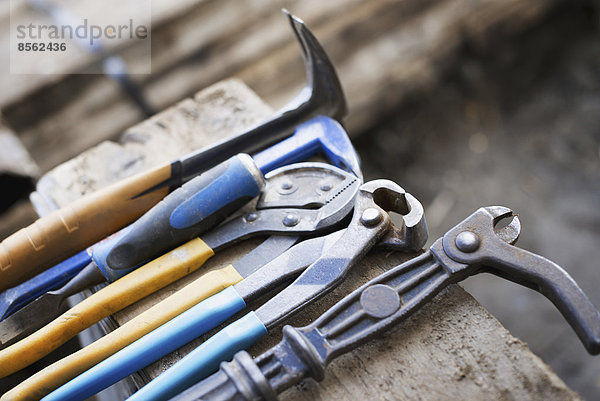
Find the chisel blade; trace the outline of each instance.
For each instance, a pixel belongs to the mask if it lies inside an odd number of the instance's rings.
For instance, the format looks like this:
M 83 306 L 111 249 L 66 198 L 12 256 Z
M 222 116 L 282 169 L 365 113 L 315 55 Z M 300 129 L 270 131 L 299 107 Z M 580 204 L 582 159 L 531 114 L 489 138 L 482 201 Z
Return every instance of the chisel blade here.
M 91 262 L 66 284 L 57 290 L 48 292 L 4 320 L 0 322 L 0 349 L 3 349 L 41 328 L 58 317 L 64 312 L 65 306 L 64 301 L 70 296 L 80 292 L 85 289 L 104 282 L 105 278 L 95 264 Z
M 41 296 L 33 302 L 0 323 L 0 349 L 6 348 L 44 326 L 49 321 L 53 320 L 63 312 L 63 305 L 64 297 L 60 294 L 50 292 Z M 44 311 L 44 318 L 40 318 L 40 311 Z

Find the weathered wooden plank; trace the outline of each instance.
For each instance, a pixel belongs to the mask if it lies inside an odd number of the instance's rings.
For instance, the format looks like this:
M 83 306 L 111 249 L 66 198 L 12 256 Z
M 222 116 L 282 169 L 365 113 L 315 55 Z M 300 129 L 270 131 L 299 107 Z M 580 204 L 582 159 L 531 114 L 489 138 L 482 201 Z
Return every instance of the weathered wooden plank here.
M 578 398 L 552 371 L 521 342 L 513 337 L 472 298 L 458 286 L 453 286 L 443 292 L 428 306 L 384 336 L 333 362 L 322 384 L 306 381 L 282 394 L 283 400 L 318 399 L 337 399 L 346 400 L 363 399 L 476 400 L 499 399 L 565 400 Z M 125 168 L 125 174 L 131 174 L 145 166 L 186 151 L 190 140 L 199 145 L 216 139 L 256 122 L 268 115 L 270 109 L 238 81 L 229 81 L 212 87 L 128 131 L 121 144 L 106 143 L 85 153 L 52 171 L 41 182 L 38 192 L 61 206 L 81 194 L 100 187 L 122 176 L 121 168 Z M 367 256 L 336 290 L 283 323 L 302 325 L 309 323 L 335 302 L 367 280 L 406 260 L 410 255 L 380 253 Z M 199 276 L 203 272 L 196 272 L 113 316 L 111 323 L 121 324 Z M 133 376 L 140 382 L 145 377 L 154 377 L 199 344 L 198 339 Z M 234 260 L 254 246 L 255 242 L 241 244 L 212 258 L 202 271 L 219 267 Z M 280 340 L 280 325 L 272 329 L 272 334 L 251 348 L 250 352 L 256 355 Z M 106 167 L 106 161 L 119 160 L 110 168 Z
M 35 208 L 42 211 L 57 205 L 63 205 L 85 194 L 92 192 L 113 182 L 164 162 L 168 162 L 200 148 L 216 139 L 241 132 L 259 123 L 270 115 L 271 109 L 238 80 L 228 80 L 199 93 L 194 99 L 187 99 L 147 120 L 126 130 L 119 143 L 107 141 L 60 165 L 43 176 L 38 183 L 38 189 L 33 201 Z

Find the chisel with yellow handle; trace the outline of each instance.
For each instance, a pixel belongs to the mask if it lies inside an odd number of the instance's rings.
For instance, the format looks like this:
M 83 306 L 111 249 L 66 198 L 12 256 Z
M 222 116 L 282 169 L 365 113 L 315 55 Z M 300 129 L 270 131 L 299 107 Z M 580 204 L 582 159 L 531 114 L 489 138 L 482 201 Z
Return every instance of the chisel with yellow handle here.
M 254 211 L 228 221 L 200 238 L 194 239 L 157 259 L 133 271 L 84 300 L 44 327 L 0 352 L 0 377 L 5 377 L 40 359 L 84 329 L 193 271 L 197 270 L 205 261 L 216 252 L 243 239 L 258 235 L 277 234 L 298 237 L 313 236 L 336 227 L 350 214 L 361 180 L 352 174 L 330 165 L 322 163 L 299 163 L 275 170 L 266 176 L 267 183 Z M 18 329 L 9 327 L 13 315 L 1 323 L 0 334 L 4 335 L 8 331 Z
M 265 123 L 180 159 L 139 174 L 83 197 L 59 210 L 41 218 L 31 225 L 10 236 L 0 243 L 0 291 L 12 287 L 79 252 L 129 224 L 150 209 L 171 191 L 201 173 L 240 152 L 254 152 L 291 134 L 296 126 L 318 115 L 340 118 L 346 113 L 345 98 L 335 71 L 324 50 L 302 21 L 286 13 L 301 48 L 307 75 L 307 85 L 293 100 Z

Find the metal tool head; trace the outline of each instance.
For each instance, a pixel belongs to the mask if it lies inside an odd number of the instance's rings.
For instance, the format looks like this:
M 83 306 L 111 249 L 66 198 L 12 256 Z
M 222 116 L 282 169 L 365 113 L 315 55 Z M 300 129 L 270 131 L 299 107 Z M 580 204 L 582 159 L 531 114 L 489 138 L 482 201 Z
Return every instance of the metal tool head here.
M 301 20 L 284 10 L 292 29 L 301 48 L 306 74 L 306 85 L 291 101 L 274 113 L 272 117 L 247 131 L 221 141 L 187 156 L 180 160 L 180 178 L 167 184 L 174 186 L 178 186 L 196 176 L 199 171 L 205 171 L 229 157 L 239 153 L 254 153 L 288 137 L 301 124 L 317 116 L 328 116 L 338 120 L 346 114 L 347 110 L 345 97 L 335 69 L 321 45 Z
M 337 120 L 341 119 L 347 112 L 347 106 L 344 94 L 336 72 L 329 58 L 318 41 L 301 19 L 293 15 L 288 11 L 284 9 L 282 11 L 288 19 L 291 26 L 301 48 L 306 72 L 306 86 L 283 110 L 293 110 L 300 108 L 314 115 L 325 115 L 330 116 Z
M 275 234 L 296 236 L 317 235 L 326 231 L 333 230 L 348 217 L 354 205 L 354 199 L 362 182 L 352 174 L 326 163 L 308 162 L 289 165 L 273 171 L 266 176 L 266 186 L 253 211 L 228 221 L 203 236 L 203 239 L 214 251 L 254 235 L 271 235 Z
M 496 259 L 505 248 L 505 245 L 511 245 L 515 243 L 520 235 L 521 227 L 520 220 L 511 209 L 501 206 L 490 206 L 479 209 L 446 233 L 443 238 L 444 251 L 453 259 L 464 263 L 475 264 L 473 263 L 483 264 L 490 260 Z
M 409 214 L 412 227 L 405 230 L 399 229 L 395 231 L 399 237 L 404 232 L 417 231 L 409 236 L 420 241 L 419 247 L 423 247 L 426 237 L 425 224 L 414 223 L 414 214 L 423 208 L 408 204 L 406 193 L 399 185 L 387 180 L 375 180 L 362 185 L 355 201 L 353 219 L 337 241 L 323 250 L 319 258 L 313 263 L 290 285 L 258 309 L 255 313 L 267 327 L 276 324 L 308 303 L 323 295 L 335 287 L 344 277 L 351 267 L 369 251 L 393 226 L 388 212 L 392 210 L 404 216 Z M 412 250 L 416 245 L 408 242 L 403 249 Z M 420 220 L 424 220 L 423 214 Z
M 417 199 L 397 184 L 391 181 L 382 179 L 368 182 L 361 187 L 361 191 L 371 194 L 372 201 L 382 209 L 387 214 L 394 212 L 401 216 L 402 221 L 399 226 L 392 224 L 389 230 L 386 234 L 376 245 L 378 249 L 396 250 L 403 251 L 416 251 L 421 249 L 426 243 L 428 236 L 427 226 L 422 205 Z
M 518 238 L 521 228 L 520 220 L 510 209 L 500 206 L 482 207 L 443 236 L 443 251 L 453 262 L 444 267 L 462 278 L 481 272 L 488 272 L 532 289 L 546 296 L 559 310 L 577 334 L 590 354 L 600 354 L 600 313 L 581 289 L 565 270 L 553 262 L 543 257 L 512 245 Z M 500 224 L 510 218 L 507 225 Z

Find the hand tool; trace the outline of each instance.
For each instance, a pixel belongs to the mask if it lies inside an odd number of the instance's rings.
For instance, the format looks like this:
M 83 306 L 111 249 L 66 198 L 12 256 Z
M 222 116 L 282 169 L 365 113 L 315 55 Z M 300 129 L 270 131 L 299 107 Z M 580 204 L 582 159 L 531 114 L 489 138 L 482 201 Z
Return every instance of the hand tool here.
M 300 328 L 289 326 L 283 327 L 283 340 L 277 345 L 254 359 L 246 351 L 238 352 L 230 363 L 223 363 L 219 371 L 176 397 L 178 401 L 188 400 L 221 401 L 232 400 L 243 401 L 276 400 L 278 394 L 307 377 L 320 381 L 324 378 L 326 364 L 340 355 L 350 351 L 414 313 L 448 285 L 482 272 L 491 273 L 540 292 L 553 302 L 573 328 L 589 352 L 594 355 L 600 353 L 600 315 L 589 299 L 568 274 L 560 267 L 546 258 L 513 246 L 518 238 L 521 228 L 519 219 L 510 209 L 500 206 L 481 208 L 449 231 L 441 238 L 434 242 L 429 251 L 378 276 L 344 298 L 311 324 Z M 497 224 L 510 218 L 510 223 L 502 228 Z
M 230 359 L 236 351 L 244 349 L 265 335 L 268 329 L 334 288 L 343 278 L 353 263 L 363 257 L 388 231 L 399 249 L 414 251 L 420 249 L 425 243 L 427 236 L 422 207 L 418 201 L 396 184 L 387 180 L 375 180 L 362 185 L 355 202 L 353 218 L 349 225 L 330 246 L 326 247 L 319 256 L 295 281 L 256 310 L 246 315 L 223 329 L 133 395 L 129 400 L 162 400 L 174 396 L 197 381 L 198 376 L 207 375 L 216 369 L 220 361 Z M 157 348 L 164 347 L 173 338 L 178 327 L 186 324 L 187 317 L 183 315 L 173 321 L 162 326 L 154 332 L 109 358 L 113 364 L 121 358 L 126 358 L 131 363 L 127 354 L 129 350 L 136 355 L 132 358 L 156 352 L 155 347 L 145 351 L 148 342 L 156 342 Z M 219 302 L 239 303 L 241 308 L 245 305 L 245 301 L 259 291 L 266 281 L 260 273 L 215 296 Z M 49 395 L 47 400 L 70 398 L 87 386 L 95 386 L 94 375 L 112 373 L 110 363 L 102 364 L 72 381 L 73 386 L 68 383 Z M 393 211 L 402 215 L 402 226 L 396 229 L 391 222 L 388 211 Z M 200 320 L 211 318 L 201 313 L 195 317 Z M 195 335 L 202 334 L 203 330 L 196 329 Z
M 89 248 L 76 254 L 70 258 L 47 270 L 19 285 L 8 289 L 0 293 L 0 321 L 4 319 L 20 309 L 31 301 L 48 292 L 62 287 L 66 283 L 81 271 L 91 261 L 91 249 Z
M 6 238 L 0 245 L 0 290 L 12 287 L 101 240 L 138 218 L 170 192 L 204 171 L 240 152 L 253 152 L 290 135 L 296 126 L 318 115 L 330 116 L 338 120 L 346 111 L 346 105 L 342 89 L 334 69 L 326 54 L 316 39 L 300 19 L 286 13 L 302 51 L 307 77 L 307 85 L 291 102 L 276 113 L 270 120 L 239 135 L 228 138 L 214 145 L 202 149 L 183 158 L 141 173 L 86 196 L 38 220 L 33 224 Z
M 94 247 L 92 256 L 95 263 L 106 274 L 107 270 L 129 271 L 139 265 L 212 228 L 228 214 L 238 209 L 252 198 L 258 195 L 262 186 L 262 175 L 283 165 L 304 160 L 322 151 L 335 164 L 341 167 L 345 167 L 357 177 L 362 178 L 358 157 L 347 134 L 341 125 L 330 117 L 318 116 L 299 126 L 294 135 L 251 158 L 244 154 L 240 154 L 196 177 L 169 195 L 130 226 Z M 236 163 L 243 156 L 243 163 Z
M 244 239 L 259 235 L 271 235 L 312 236 L 333 229 L 345 219 L 354 205 L 354 199 L 361 181 L 353 175 L 328 164 L 318 163 L 299 163 L 275 170 L 267 175 L 266 187 L 253 211 L 228 221 L 201 238 L 196 238 L 153 261 L 141 267 L 102 289 L 75 306 L 55 320 L 26 338 L 0 351 L 0 378 L 13 373 L 43 357 L 77 333 L 109 315 L 129 305 L 197 269 L 215 252 Z M 2 322 L 1 339 L 4 344 L 9 334 L 14 336 L 15 330 L 10 324 L 16 314 Z
M 303 160 L 321 152 L 333 163 L 350 171 L 362 179 L 358 157 L 346 132 L 339 123 L 327 117 L 320 116 L 298 126 L 292 136 L 254 155 L 251 162 L 246 156 L 239 155 L 191 180 L 181 188 L 173 192 L 136 222 L 93 247 L 94 261 L 104 275 L 90 267 L 73 279 L 74 283 L 44 296 L 35 301 L 18 319 L 33 331 L 44 323 L 38 316 L 46 316 L 46 322 L 59 315 L 59 307 L 64 299 L 106 278 L 113 280 L 126 274 L 129 270 L 123 270 L 124 267 L 135 267 L 158 256 L 180 244 L 205 232 L 248 200 L 249 195 L 255 195 L 263 184 L 262 175 L 281 166 Z M 21 308 L 44 291 L 43 279 L 36 276 L 30 284 L 24 283 L 8 291 L 9 295 L 0 294 L 7 301 L 17 299 Z M 76 266 L 83 269 L 82 258 L 78 255 L 52 268 L 53 274 L 40 274 L 48 280 L 46 286 L 49 290 L 57 288 L 53 278 L 62 277 L 61 272 L 65 271 L 72 272 Z M 13 314 L 18 308 L 7 304 Z M 37 320 L 38 327 L 31 326 Z

